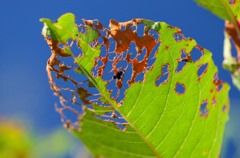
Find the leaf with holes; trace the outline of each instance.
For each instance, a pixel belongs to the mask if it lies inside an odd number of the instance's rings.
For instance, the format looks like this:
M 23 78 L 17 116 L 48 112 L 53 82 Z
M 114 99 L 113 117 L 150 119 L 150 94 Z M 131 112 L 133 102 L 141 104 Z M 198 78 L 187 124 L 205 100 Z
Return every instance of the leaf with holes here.
M 196 0 L 196 2 L 212 12 L 221 18 L 225 20 L 226 20 L 225 25 L 224 38 L 225 36 L 224 43 L 224 49 L 223 54 L 224 56 L 223 67 L 231 72 L 231 75 L 233 83 L 239 90 L 240 88 L 240 0 L 234 0 L 230 1 L 224 0 Z M 236 49 L 237 53 L 237 57 L 232 56 L 232 45 L 234 45 Z M 231 44 L 230 40 L 233 40 L 233 43 Z
M 180 29 L 169 25 L 163 22 L 154 22 L 143 19 L 134 19 L 130 21 L 120 23 L 114 20 L 110 20 L 109 28 L 105 28 L 98 20 L 83 20 L 83 24 L 75 25 L 74 14 L 68 13 L 58 19 L 56 24 L 47 19 L 41 20 L 44 24 L 43 36 L 50 47 L 52 54 L 47 63 L 47 71 L 51 88 L 60 99 L 61 106 L 56 106 L 56 110 L 61 114 L 65 127 L 78 136 L 95 157 L 108 157 L 118 158 L 127 157 L 131 158 L 154 157 L 162 157 L 166 158 L 179 157 L 217 157 L 220 153 L 225 123 L 227 122 L 229 109 L 228 96 L 229 86 L 218 78 L 217 69 L 213 62 L 209 51 L 198 46 L 194 39 L 184 37 Z M 79 31 L 76 33 L 76 26 Z

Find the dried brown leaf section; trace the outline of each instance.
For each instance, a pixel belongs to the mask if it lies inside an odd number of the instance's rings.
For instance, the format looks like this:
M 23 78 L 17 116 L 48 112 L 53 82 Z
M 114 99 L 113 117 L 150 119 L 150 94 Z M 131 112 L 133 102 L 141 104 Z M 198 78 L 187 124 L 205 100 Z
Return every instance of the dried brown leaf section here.
M 93 66 L 90 75 L 94 78 L 101 77 L 106 84 L 105 87 L 111 96 L 111 99 L 116 100 L 120 105 L 126 90 L 132 83 L 144 81 L 145 73 L 152 68 L 154 62 L 153 60 L 159 44 L 159 39 L 158 34 L 155 30 L 139 27 L 143 23 L 142 19 L 134 19 L 130 21 L 121 23 L 114 20 L 110 21 L 109 28 L 104 28 L 100 22 L 96 20 L 87 20 L 83 19 L 83 24 L 79 24 L 79 34 L 86 34 L 90 31 L 89 27 L 97 33 L 98 37 L 89 43 L 89 49 L 97 49 L 100 45 L 101 51 L 99 56 L 95 57 Z M 65 43 L 60 43 L 45 35 L 45 39 L 50 47 L 52 53 L 47 63 L 47 67 L 46 68 L 49 80 L 50 86 L 56 96 L 60 98 L 61 107 L 56 106 L 56 110 L 61 114 L 63 122 L 68 129 L 74 129 L 79 128 L 78 123 L 84 116 L 86 107 L 87 108 L 95 113 L 95 116 L 105 121 L 111 122 L 122 129 L 127 123 L 123 121 L 118 121 L 124 119 L 118 114 L 117 114 L 113 107 L 102 98 L 100 92 L 81 70 L 79 66 L 73 58 L 84 57 L 85 53 L 79 43 L 82 41 L 78 40 L 69 41 Z M 105 108 L 106 112 L 98 113 L 97 108 Z M 72 55 L 67 51 L 67 47 L 71 49 L 73 53 Z M 143 35 L 139 35 L 139 32 L 143 32 Z M 71 118 L 73 114 L 75 117 Z
M 230 37 L 232 39 L 233 39 L 235 47 L 237 51 L 238 56 L 237 57 L 239 66 L 240 64 L 240 38 L 237 33 L 237 28 L 235 28 L 234 24 L 227 21 L 225 23 L 226 31 Z M 240 28 L 240 22 L 239 20 L 238 24 L 239 30 Z

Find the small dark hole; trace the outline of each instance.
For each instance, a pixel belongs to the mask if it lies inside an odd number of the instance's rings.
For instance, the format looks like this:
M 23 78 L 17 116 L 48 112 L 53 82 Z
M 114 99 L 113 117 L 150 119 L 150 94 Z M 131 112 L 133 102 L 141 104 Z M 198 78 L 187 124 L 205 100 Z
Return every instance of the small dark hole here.
M 123 72 L 122 71 L 118 71 L 116 75 L 113 76 L 113 79 L 121 79 L 122 77 Z

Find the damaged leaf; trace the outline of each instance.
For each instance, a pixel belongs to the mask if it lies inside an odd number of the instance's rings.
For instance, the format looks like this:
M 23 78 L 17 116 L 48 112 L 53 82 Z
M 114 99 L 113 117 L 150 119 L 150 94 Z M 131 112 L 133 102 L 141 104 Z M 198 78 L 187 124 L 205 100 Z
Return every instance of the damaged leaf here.
M 235 28 L 236 34 L 240 39 L 240 26 L 239 22 L 240 18 L 240 0 L 195 0 L 197 3 L 210 11 L 219 17 L 231 23 Z
M 236 27 L 233 24 L 226 21 L 225 24 L 226 30 L 225 28 L 224 35 L 224 56 L 223 67 L 231 72 L 231 75 L 233 83 L 240 91 L 240 36 L 238 36 Z M 235 46 L 237 53 L 237 57 L 233 56 L 232 55 L 232 47 L 231 40 L 232 40 Z M 240 22 L 237 23 L 240 24 Z
M 110 20 L 109 28 L 105 28 L 98 20 L 83 20 L 82 24 L 77 25 L 72 19 L 76 19 L 73 14 L 67 13 L 63 17 L 69 16 L 69 21 L 61 17 L 56 24 L 47 19 L 43 20 L 45 27 L 42 33 L 52 52 L 47 64 L 47 70 L 50 86 L 54 92 L 60 99 L 61 106 L 56 106 L 56 110 L 60 113 L 65 127 L 73 132 L 82 141 L 95 157 L 122 158 L 122 157 L 135 158 L 152 157 L 156 158 L 163 157 L 167 158 L 178 157 L 219 157 L 225 124 L 228 118 L 229 105 L 228 100 L 228 94 L 229 86 L 218 78 L 217 69 L 213 62 L 209 51 L 197 45 L 196 41 L 183 35 L 180 29 L 169 25 L 163 22 L 154 22 L 143 19 L 135 19 L 125 22 L 118 22 L 114 20 Z M 70 32 L 61 37 L 63 29 Z M 66 55 L 66 48 L 70 49 L 71 54 Z M 64 19 L 64 23 L 58 22 Z M 46 28 L 50 34 L 46 34 Z M 78 27 L 78 33 L 75 32 Z
M 239 89 L 240 89 L 240 1 L 238 0 L 226 1 L 228 0 L 196 0 L 196 2 L 212 12 L 216 15 L 225 20 L 226 20 L 225 25 L 224 38 L 225 36 L 224 43 L 224 56 L 223 67 L 231 72 L 232 80 L 234 85 Z M 232 56 L 232 47 L 231 40 L 232 40 L 237 52 L 237 57 Z

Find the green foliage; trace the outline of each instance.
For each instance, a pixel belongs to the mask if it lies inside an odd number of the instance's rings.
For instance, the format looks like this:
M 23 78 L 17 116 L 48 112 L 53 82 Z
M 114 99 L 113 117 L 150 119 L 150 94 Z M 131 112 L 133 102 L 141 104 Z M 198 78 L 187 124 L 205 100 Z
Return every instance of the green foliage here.
M 216 15 L 221 18 L 225 20 L 227 20 L 233 22 L 236 20 L 234 19 L 240 19 L 240 14 L 239 10 L 240 8 L 240 4 L 237 0 L 236 4 L 232 5 L 230 4 L 228 0 L 195 0 L 196 2 Z
M 210 11 L 219 17 L 229 22 L 224 23 L 226 28 L 225 27 L 224 35 L 225 39 L 224 40 L 224 53 L 223 51 L 224 56 L 223 67 L 229 71 L 231 72 L 232 80 L 234 85 L 239 89 L 240 89 L 240 73 L 239 69 L 240 57 L 240 27 L 239 23 L 240 15 L 240 2 L 239 0 L 235 0 L 231 2 L 227 0 L 196 0 L 196 2 Z M 238 56 L 238 60 L 237 58 L 232 56 L 232 45 L 230 41 L 232 39 L 234 42 L 234 44 L 236 48 Z
M 12 122 L 4 120 L 4 123 L 1 119 L 0 126 L 0 157 L 3 158 L 20 158 L 18 157 L 25 158 L 30 158 L 31 156 L 31 150 L 32 140 L 29 138 L 27 133 L 19 124 Z
M 228 118 L 228 111 L 229 107 L 228 98 L 229 86 L 218 79 L 217 74 L 217 69 L 213 62 L 209 51 L 198 46 L 195 40 L 183 36 L 180 29 L 169 25 L 163 22 L 154 22 L 142 19 L 137 19 L 124 23 L 119 23 L 113 20 L 110 21 L 110 29 L 105 28 L 98 22 L 84 20 L 85 32 L 76 33 L 75 17 L 72 13 L 67 13 L 58 19 L 56 24 L 47 19 L 41 20 L 45 26 L 43 34 L 52 50 L 52 55 L 48 63 L 48 72 L 51 89 L 60 97 L 63 108 L 57 110 L 61 113 L 67 109 L 77 115 L 79 129 L 73 128 L 73 133 L 80 138 L 95 157 L 109 157 L 118 158 L 127 157 L 131 158 L 152 157 L 162 157 L 166 158 L 179 157 L 191 157 L 195 158 L 206 157 L 218 157 L 220 153 L 225 124 Z M 128 67 L 132 67 L 130 75 L 125 85 L 126 76 L 117 76 L 119 71 L 116 66 L 119 62 L 124 60 L 128 63 Z M 74 74 L 66 73 L 73 68 L 65 64 L 62 60 L 73 57 L 76 68 L 72 73 L 78 73 L 80 79 L 83 74 L 87 80 L 81 83 L 75 81 Z M 74 41 L 80 52 L 72 52 L 71 57 L 67 57 L 60 53 L 65 48 L 73 47 Z M 80 114 L 65 104 L 70 103 L 78 106 L 77 97 L 81 99 L 83 110 Z M 53 79 L 53 75 L 69 83 L 73 83 L 73 87 L 66 89 L 63 83 L 57 85 Z M 114 82 L 119 94 L 125 97 L 119 101 L 118 97 L 113 96 L 114 90 L 110 90 L 108 85 Z M 90 92 L 93 87 L 98 91 L 99 97 L 97 102 L 89 98 L 94 95 Z M 144 25 L 144 35 L 137 35 L 134 26 Z M 136 44 L 137 55 L 133 58 L 130 45 L 131 41 Z M 106 71 L 106 64 L 110 59 L 110 54 L 116 54 L 112 60 L 111 70 Z M 115 75 L 112 79 L 104 79 L 102 73 L 107 73 L 112 70 Z M 142 60 L 136 59 L 143 53 L 143 48 L 147 51 Z M 64 92 L 71 92 L 72 98 L 68 98 L 63 95 Z M 66 119 L 66 128 L 71 128 L 71 123 Z M 154 57 L 155 61 L 152 65 L 147 61 Z M 142 72 L 144 79 L 135 79 Z M 114 51 L 110 51 L 111 44 L 115 44 Z M 103 43 L 98 43 L 98 38 L 103 38 Z M 97 68 L 98 73 L 94 75 L 93 70 Z M 95 65 L 98 61 L 103 63 L 99 66 Z M 182 69 L 179 68 L 181 63 L 185 63 Z M 63 48 L 56 46 L 59 44 L 64 44 Z M 105 55 L 100 55 L 106 47 Z M 129 70 L 122 68 L 123 73 Z M 72 39 L 71 44 L 65 42 Z M 49 34 L 44 33 L 47 28 Z M 131 55 L 125 56 L 124 52 Z M 156 53 L 152 58 L 151 53 Z M 200 54 L 198 58 L 194 58 L 198 54 Z M 165 77 L 162 83 L 160 80 Z M 104 31 L 108 33 L 102 35 Z M 152 34 L 157 35 L 157 39 Z M 122 87 L 127 89 L 122 91 Z
M 236 29 L 238 35 L 240 38 L 240 30 L 239 26 L 238 21 L 240 18 L 240 1 L 238 0 L 236 0 L 234 4 L 230 4 L 228 0 L 195 0 L 196 2 L 213 13 L 219 17 L 232 23 L 233 23 Z
M 43 158 L 47 157 L 56 158 L 64 157 L 66 155 L 70 153 L 71 152 L 68 152 L 72 150 L 72 154 L 73 156 L 73 148 L 75 144 L 71 135 L 67 135 L 69 134 L 61 128 L 62 129 L 55 129 L 53 132 L 46 134 L 39 135 L 36 139 L 35 144 L 33 148 L 34 158 Z
M 62 129 L 58 129 L 49 134 L 42 134 L 37 136 L 37 133 L 33 133 L 26 129 L 23 125 L 12 120 L 13 121 L 11 121 L 7 119 L 0 119 L 0 158 L 42 158 L 46 157 L 57 158 L 62 157 L 68 153 L 72 148 L 74 144 L 74 142 L 68 133 Z

